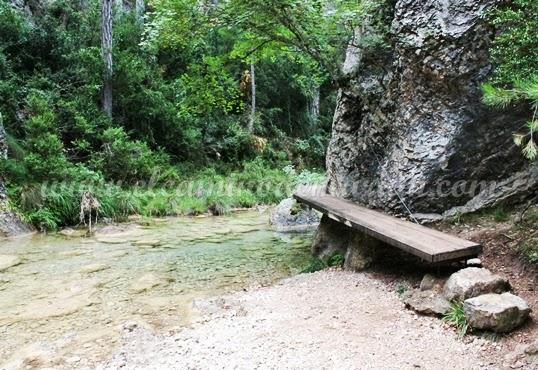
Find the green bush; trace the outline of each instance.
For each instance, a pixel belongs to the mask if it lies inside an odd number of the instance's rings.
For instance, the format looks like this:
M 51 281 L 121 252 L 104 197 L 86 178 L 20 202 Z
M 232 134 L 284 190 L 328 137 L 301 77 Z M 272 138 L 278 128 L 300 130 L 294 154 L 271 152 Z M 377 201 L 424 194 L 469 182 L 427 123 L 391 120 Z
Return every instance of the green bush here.
M 328 267 L 341 267 L 344 265 L 345 259 L 344 255 L 340 252 L 338 251 L 333 252 L 328 258 L 326 263 Z
M 104 131 L 101 137 L 102 143 L 102 150 L 94 155 L 92 163 L 95 169 L 101 171 L 109 179 L 118 180 L 124 183 L 133 184 L 139 181 L 147 181 L 160 170 L 169 166 L 169 158 L 164 152 L 153 152 L 144 142 L 131 140 L 122 127 L 110 128 Z
M 490 21 L 499 31 L 493 41 L 490 51 L 495 67 L 490 83 L 483 85 L 484 103 L 501 108 L 505 108 L 511 105 L 521 104 L 526 102 L 531 104 L 533 113 L 529 114 L 529 120 L 526 133 L 518 132 L 514 133 L 514 142 L 522 148 L 522 152 L 528 159 L 533 160 L 538 159 L 538 147 L 536 135 L 538 130 L 538 2 L 534 0 L 516 0 L 508 2 L 503 2 L 490 13 Z
M 327 266 L 321 259 L 317 258 L 312 258 L 309 264 L 306 268 L 301 271 L 301 273 L 313 273 L 325 269 Z

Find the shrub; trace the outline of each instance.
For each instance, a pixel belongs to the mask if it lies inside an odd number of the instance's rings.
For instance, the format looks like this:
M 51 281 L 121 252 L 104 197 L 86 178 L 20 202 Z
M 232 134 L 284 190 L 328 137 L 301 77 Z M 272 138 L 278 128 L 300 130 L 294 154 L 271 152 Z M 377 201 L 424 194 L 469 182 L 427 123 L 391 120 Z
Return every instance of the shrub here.
M 326 263 L 328 267 L 341 267 L 344 265 L 345 259 L 344 255 L 340 252 L 338 251 L 334 251 L 328 258 Z
M 93 156 L 93 164 L 95 168 L 103 172 L 107 178 L 117 180 L 129 184 L 134 184 L 140 181 L 149 181 L 153 175 L 159 170 L 168 166 L 169 160 L 168 156 L 161 152 L 154 152 L 148 147 L 146 143 L 131 140 L 122 127 L 114 127 L 104 131 L 101 138 L 102 142 L 102 149 Z
M 309 264 L 306 268 L 301 271 L 301 273 L 312 273 L 325 269 L 327 266 L 321 259 L 317 258 L 312 258 Z

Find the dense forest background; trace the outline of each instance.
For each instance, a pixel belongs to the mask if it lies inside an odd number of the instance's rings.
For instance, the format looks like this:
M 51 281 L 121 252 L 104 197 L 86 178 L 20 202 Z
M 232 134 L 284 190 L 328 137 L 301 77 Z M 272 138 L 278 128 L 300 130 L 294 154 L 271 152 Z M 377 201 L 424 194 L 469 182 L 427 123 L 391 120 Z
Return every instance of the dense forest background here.
M 334 63 L 343 58 L 347 33 L 333 27 L 317 30 L 326 33 L 323 46 L 316 39 L 302 40 L 299 46 L 292 44 L 301 34 L 293 35 L 283 26 L 272 25 L 269 34 L 251 32 L 246 27 L 265 26 L 264 12 L 271 9 L 259 1 L 257 19 L 248 18 L 252 10 L 240 2 L 158 1 L 11 1 L 1 0 L 0 5 L 0 106 L 10 151 L 9 160 L 3 163 L 4 176 L 15 204 L 35 224 L 43 228 L 53 228 L 76 219 L 77 201 L 81 190 L 64 185 L 50 186 L 50 182 L 63 181 L 89 184 L 104 204 L 104 216 L 117 217 L 138 211 L 155 214 L 203 212 L 207 207 L 220 209 L 235 206 L 251 206 L 259 202 L 275 201 L 278 195 L 252 194 L 260 181 L 290 182 L 301 170 L 322 168 L 335 101 L 335 86 L 329 72 L 321 63 Z M 197 199 L 170 208 L 170 199 L 145 191 L 139 202 L 124 190 L 151 180 L 156 187 L 187 179 L 223 179 L 235 171 L 238 181 L 253 181 L 238 198 L 228 199 L 201 193 Z M 103 87 L 106 83 L 106 61 L 102 41 L 104 6 L 111 8 L 113 70 L 111 74 L 112 104 L 110 111 L 103 109 Z M 296 19 L 290 24 L 305 33 L 328 11 L 321 2 L 307 9 L 295 9 L 319 17 L 302 23 Z M 315 50 L 323 49 L 324 55 L 310 55 L 303 51 L 312 47 L 310 41 L 316 41 Z M 108 191 L 106 196 L 102 191 L 105 183 Z
M 119 219 L 134 213 L 153 215 L 195 214 L 209 210 L 218 215 L 232 208 L 279 201 L 298 183 L 321 182 L 326 144 L 329 138 L 341 68 L 348 43 L 366 43 L 375 48 L 390 47 L 390 25 L 384 23 L 382 8 L 392 1 L 304 0 L 299 1 L 227 0 L 0 0 L 0 114 L 8 136 L 9 158 L 0 165 L 13 207 L 42 230 L 77 222 L 81 192 L 90 191 L 101 201 L 101 217 Z M 536 0 L 519 0 L 495 13 L 492 22 L 501 30 L 511 26 L 494 46 L 493 58 L 500 67 L 491 84 L 485 86 L 486 102 L 503 106 L 523 100 L 536 100 L 536 33 L 535 22 Z M 537 156 L 533 133 L 538 127 L 534 118 L 520 140 L 529 159 Z M 355 41 L 353 31 L 366 26 L 376 28 L 375 37 Z M 189 192 L 178 191 L 178 184 L 189 182 Z M 225 189 L 213 186 L 219 183 L 240 185 Z

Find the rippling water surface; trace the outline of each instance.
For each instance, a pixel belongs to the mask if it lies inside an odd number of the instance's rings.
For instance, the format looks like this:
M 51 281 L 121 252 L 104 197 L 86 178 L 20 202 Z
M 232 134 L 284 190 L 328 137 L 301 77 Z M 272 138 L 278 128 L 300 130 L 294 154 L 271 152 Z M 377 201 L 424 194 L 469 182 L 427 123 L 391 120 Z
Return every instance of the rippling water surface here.
M 0 360 L 1 368 L 16 368 L 22 365 L 36 368 L 51 364 L 66 368 L 103 359 L 115 347 L 124 323 L 135 321 L 154 330 L 169 330 L 188 323 L 193 300 L 255 285 L 264 285 L 297 273 L 308 264 L 311 234 L 281 234 L 271 231 L 267 223 L 268 214 L 249 211 L 222 217 L 188 218 L 172 218 L 161 220 L 143 220 L 133 223 L 103 228 L 91 237 L 72 235 L 41 235 L 9 240 L 0 240 L 0 255 L 17 256 L 22 263 L 0 273 Z

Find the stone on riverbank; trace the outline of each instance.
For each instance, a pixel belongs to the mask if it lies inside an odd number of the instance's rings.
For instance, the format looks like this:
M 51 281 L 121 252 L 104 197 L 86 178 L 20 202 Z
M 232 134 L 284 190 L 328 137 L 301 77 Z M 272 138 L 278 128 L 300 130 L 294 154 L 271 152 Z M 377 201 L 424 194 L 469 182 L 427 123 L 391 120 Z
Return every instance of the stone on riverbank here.
M 438 291 L 432 290 L 422 290 L 416 289 L 408 292 L 404 297 L 404 302 L 407 308 L 411 309 L 418 313 L 426 315 L 443 316 L 450 310 L 451 306 L 450 302 L 445 299 Z
M 436 277 L 430 274 L 426 274 L 422 280 L 419 289 L 414 289 L 405 293 L 402 298 L 407 308 L 411 309 L 418 313 L 426 315 L 442 316 L 448 312 L 451 306 L 450 302 L 443 297 L 442 292 L 444 280 Z
M 464 312 L 468 322 L 471 327 L 483 330 L 490 330 L 501 333 L 508 332 L 516 328 L 526 321 L 531 311 L 526 301 L 521 298 L 510 293 L 504 293 L 502 294 L 487 294 L 468 299 L 464 303 Z
M 319 215 L 316 211 L 298 203 L 294 198 L 287 198 L 280 202 L 271 213 L 270 220 L 271 225 L 278 231 L 282 232 L 307 230 L 316 227 L 319 223 L 320 219 Z
M 470 267 L 459 271 L 450 276 L 444 287 L 443 296 L 450 301 L 462 301 L 466 299 L 471 298 L 490 293 L 501 293 L 507 291 L 510 287 L 509 282 L 504 278 L 498 275 L 493 274 L 491 271 L 483 268 Z
M 312 248 L 313 255 L 323 260 L 327 259 L 336 252 L 342 253 L 345 257 L 344 267 L 350 270 L 359 271 L 368 267 L 387 246 L 379 240 L 360 232 L 332 219 L 326 215 L 323 215 L 314 240 Z

